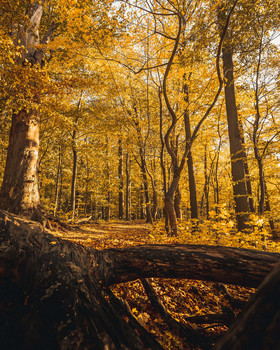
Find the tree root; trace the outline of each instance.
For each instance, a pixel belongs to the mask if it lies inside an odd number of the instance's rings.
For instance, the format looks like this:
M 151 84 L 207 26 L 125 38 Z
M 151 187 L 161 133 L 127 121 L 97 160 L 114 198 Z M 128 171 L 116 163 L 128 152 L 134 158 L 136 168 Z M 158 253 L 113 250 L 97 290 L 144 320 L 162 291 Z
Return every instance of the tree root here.
M 173 318 L 163 305 L 153 288 L 150 281 L 147 279 L 141 279 L 144 288 L 147 296 L 151 303 L 154 308 L 165 321 L 170 329 L 177 332 L 180 337 L 186 338 L 188 342 L 194 345 L 199 345 L 203 349 L 210 349 L 213 345 L 213 340 L 209 337 L 186 325 L 182 324 Z

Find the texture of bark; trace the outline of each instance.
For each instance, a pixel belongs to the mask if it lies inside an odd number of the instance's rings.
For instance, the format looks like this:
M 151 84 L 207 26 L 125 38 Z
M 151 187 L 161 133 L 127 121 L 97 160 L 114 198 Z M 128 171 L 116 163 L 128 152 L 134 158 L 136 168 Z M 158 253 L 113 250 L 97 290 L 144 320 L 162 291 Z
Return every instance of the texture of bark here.
M 280 254 L 247 249 L 216 246 L 175 244 L 169 245 L 154 244 L 125 248 L 113 248 L 104 250 L 98 263 L 102 279 L 107 285 L 131 281 L 140 278 L 151 278 L 153 277 L 164 278 L 191 279 L 218 282 L 256 288 L 264 278 L 280 260 Z
M 38 163 L 40 118 L 38 108 L 33 105 L 41 103 L 35 93 L 31 99 L 26 98 L 27 106 L 32 100 L 32 108 L 23 108 L 13 114 L 5 170 L 5 172 L 0 194 L 0 208 L 42 222 L 46 222 L 44 215 L 40 207 L 40 200 L 38 182 Z M 15 56 L 15 63 L 23 67 L 27 62 L 32 66 L 37 65 L 42 67 L 44 64 L 42 47 L 48 40 L 56 29 L 56 25 L 52 24 L 47 30 L 40 40 L 40 33 L 39 29 L 43 12 L 43 6 L 35 3 L 30 13 L 29 23 L 26 26 L 20 25 L 14 27 L 10 34 L 15 46 L 20 49 L 21 54 Z M 32 84 L 36 85 L 36 80 Z
M 97 262 L 98 251 L 93 252 L 81 246 L 55 237 L 43 231 L 42 226 L 14 217 L 8 213 L 0 212 L 0 296 L 1 304 L 5 306 L 0 309 L 0 321 L 1 349 L 5 350 L 18 349 L 42 349 L 46 350 L 63 349 L 161 349 L 160 345 L 154 339 L 136 320 L 130 313 L 106 298 L 106 290 L 99 276 Z
M 137 321 L 120 300 L 113 296 L 109 288 L 111 284 L 134 280 L 139 278 L 156 277 L 197 279 L 237 284 L 256 288 L 262 280 L 277 264 L 280 258 L 280 254 L 233 248 L 209 246 L 167 245 L 149 245 L 120 249 L 109 249 L 102 251 L 72 243 L 45 232 L 41 225 L 17 217 L 0 210 L 0 299 L 1 343 L 2 349 L 148 349 L 162 349 L 157 342 Z M 264 337 L 274 333 L 277 323 L 274 314 L 278 317 L 278 298 L 279 286 L 275 284 L 275 289 L 266 291 L 267 296 L 271 294 L 266 307 L 257 308 L 257 312 L 265 312 L 270 308 L 269 317 L 263 316 L 272 328 L 261 328 Z M 259 318 L 249 321 L 249 326 L 257 329 Z
M 123 152 L 122 141 L 121 137 L 118 141 L 118 173 L 119 185 L 118 204 L 118 217 L 121 221 L 124 217 L 124 185 L 123 166 Z
M 36 220 L 35 216 L 38 211 L 40 206 L 40 199 L 38 183 L 38 162 L 39 140 L 39 127 L 40 119 L 38 113 L 34 110 L 28 111 L 22 110 L 18 113 L 13 115 L 6 164 L 4 177 L 0 195 L 0 208 L 14 213 L 23 215 Z
M 191 217 L 193 219 L 198 219 L 198 208 L 197 201 L 196 184 L 194 170 L 193 160 L 191 146 L 187 157 L 188 176 L 189 182 L 189 197 L 190 201 Z M 191 134 L 191 129 L 189 113 L 189 87 L 187 83 L 184 83 L 183 87 L 184 95 L 184 99 L 187 105 L 184 115 L 185 126 L 186 142 L 190 143 L 192 135 Z
M 279 298 L 280 288 L 280 264 L 267 276 L 260 286 L 256 293 L 251 299 L 233 325 L 217 345 L 216 344 L 215 350 L 247 350 L 251 349 L 258 350 L 273 350 L 280 349 L 280 339 L 279 335 L 280 321 L 280 302 Z
M 233 190 L 235 205 L 235 209 L 237 220 L 238 230 L 242 231 L 248 229 L 248 214 L 250 210 L 249 205 L 244 160 L 246 156 L 243 148 L 241 135 L 239 127 L 237 108 L 236 104 L 234 83 L 233 68 L 233 55 L 231 47 L 226 46 L 223 51 L 223 57 L 222 55 L 223 63 L 224 77 L 226 81 L 225 88 L 225 97 L 227 116 L 229 138 L 231 159 L 231 169 L 233 185 Z

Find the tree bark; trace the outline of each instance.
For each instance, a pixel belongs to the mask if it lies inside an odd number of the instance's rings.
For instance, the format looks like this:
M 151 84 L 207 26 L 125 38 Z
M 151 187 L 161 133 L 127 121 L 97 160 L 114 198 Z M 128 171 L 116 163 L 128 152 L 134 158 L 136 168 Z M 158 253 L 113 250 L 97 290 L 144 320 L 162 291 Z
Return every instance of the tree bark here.
M 76 132 L 74 130 L 72 138 L 73 144 L 72 148 L 73 160 L 72 176 L 71 187 L 71 208 L 72 216 L 71 221 L 73 222 L 75 221 L 76 203 L 76 192 L 77 172 L 77 168 L 78 156 L 76 147 L 75 142 L 76 142 L 75 139 Z
M 29 111 L 23 108 L 17 113 L 13 113 L 4 177 L 0 194 L 0 208 L 28 217 L 41 222 L 44 221 L 43 214 L 40 205 L 38 170 L 39 132 L 40 119 L 38 109 L 34 106 Z M 31 66 L 38 65 L 43 66 L 43 51 L 39 44 L 45 44 L 53 33 L 56 27 L 52 26 L 47 31 L 40 42 L 39 28 L 44 8 L 40 5 L 34 5 L 30 9 L 30 13 L 29 23 L 25 26 L 17 25 L 11 32 L 11 39 L 13 40 L 15 47 L 21 47 L 20 54 L 15 57 L 15 63 L 22 67 L 28 62 Z M 31 97 L 33 103 L 40 103 L 38 96 L 35 95 Z M 25 102 L 29 104 L 31 101 L 29 97 Z
M 190 200 L 191 218 L 194 219 L 198 219 L 198 209 L 197 202 L 196 185 L 193 162 L 191 146 L 187 157 L 188 176 L 189 182 L 189 196 Z M 186 138 L 186 142 L 190 143 L 191 141 L 191 130 L 189 112 L 189 87 L 186 81 L 185 81 L 183 85 L 184 99 L 187 105 L 185 109 L 184 115 L 185 129 Z M 186 79 L 185 75 L 183 79 Z
M 62 149 L 61 145 L 59 145 L 58 156 L 58 161 L 56 179 L 55 196 L 55 201 L 54 212 L 53 214 L 56 218 L 59 205 L 59 199 L 60 188 L 59 190 L 60 180 L 62 175 L 61 172 L 62 168 L 61 170 L 62 162 L 62 153 L 61 149 Z
M 233 186 L 233 190 L 235 205 L 235 211 L 236 213 L 238 230 L 241 231 L 248 229 L 248 223 L 247 225 L 249 209 L 248 196 L 246 184 L 246 177 L 244 163 L 245 156 L 239 127 L 234 85 L 232 50 L 229 46 L 225 46 L 222 57 L 223 63 L 224 77 L 226 81 L 225 88 L 225 96 L 227 116 L 231 159 L 231 167 Z
M 251 349 L 258 350 L 271 350 L 280 349 L 279 325 L 280 323 L 280 304 L 279 300 L 280 286 L 280 265 L 278 264 L 275 268 L 264 280 L 255 294 L 251 299 L 233 325 L 217 345 L 214 350 L 247 350 Z
M 178 219 L 182 219 L 181 204 L 181 195 L 180 188 L 179 185 L 175 193 L 174 198 L 174 209 L 176 214 L 176 218 Z
M 118 299 L 114 297 L 108 288 L 110 284 L 131 281 L 139 278 L 162 277 L 199 279 L 227 283 L 232 283 L 250 287 L 257 287 L 262 280 L 279 262 L 280 254 L 225 247 L 176 245 L 150 245 L 120 249 L 115 248 L 100 251 L 66 241 L 45 232 L 41 225 L 14 216 L 0 210 L 0 280 L 1 286 L 0 301 L 5 307 L 0 307 L 0 316 L 3 325 L 0 330 L 2 346 L 6 349 L 119 349 L 161 349 L 161 347 L 148 332 L 143 329 L 129 311 Z M 268 300 L 263 308 L 256 308 L 261 312 L 267 310 L 272 303 L 273 311 L 267 319 L 269 323 L 280 310 L 278 298 L 280 282 L 275 288 L 270 288 L 261 294 L 272 298 Z M 257 323 L 253 319 L 248 326 L 256 327 Z M 258 335 L 266 334 L 263 330 Z M 278 341 L 277 333 L 274 340 Z M 258 322 L 264 322 L 258 318 Z
M 121 221 L 124 217 L 124 189 L 123 170 L 123 154 L 122 141 L 120 138 L 118 141 L 118 156 L 119 160 L 118 169 L 119 187 L 118 206 L 118 217 Z
M 131 176 L 130 178 L 131 165 L 129 157 L 129 156 L 128 152 L 126 155 L 126 203 L 126 219 L 128 222 L 131 218 Z
M 34 110 L 28 111 L 22 110 L 18 113 L 13 115 L 5 170 L 0 196 L 0 208 L 16 214 L 22 215 L 35 220 L 37 218 L 40 207 L 40 199 L 38 183 L 38 163 L 39 141 L 39 126 L 40 120 L 38 112 Z

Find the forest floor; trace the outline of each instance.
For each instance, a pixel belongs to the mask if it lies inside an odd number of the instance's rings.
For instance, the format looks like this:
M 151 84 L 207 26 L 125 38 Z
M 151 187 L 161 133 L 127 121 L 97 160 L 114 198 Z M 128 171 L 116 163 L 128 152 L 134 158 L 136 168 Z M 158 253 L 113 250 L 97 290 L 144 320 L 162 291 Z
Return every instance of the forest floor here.
M 214 338 L 219 337 L 227 330 L 226 321 L 239 313 L 242 305 L 246 302 L 254 290 L 235 286 L 226 286 L 216 283 L 186 280 L 166 279 L 155 279 L 150 279 L 154 289 L 167 310 L 172 316 L 176 320 Z M 167 239 L 162 238 L 160 242 L 153 232 L 152 226 L 142 221 L 127 222 L 123 221 L 113 221 L 109 222 L 95 222 L 73 226 L 71 230 L 51 232 L 65 239 L 98 249 L 103 249 L 115 247 L 122 248 L 138 245 L 157 243 L 171 243 Z M 132 313 L 145 328 L 155 336 L 165 349 L 200 349 L 200 347 L 190 344 L 188 340 L 179 336 L 178 331 L 171 330 L 159 314 L 154 309 L 146 295 L 141 280 L 112 286 L 112 290 L 116 296 L 127 301 Z M 193 316 L 212 315 L 219 315 L 213 324 L 199 318 L 191 320 L 187 319 Z

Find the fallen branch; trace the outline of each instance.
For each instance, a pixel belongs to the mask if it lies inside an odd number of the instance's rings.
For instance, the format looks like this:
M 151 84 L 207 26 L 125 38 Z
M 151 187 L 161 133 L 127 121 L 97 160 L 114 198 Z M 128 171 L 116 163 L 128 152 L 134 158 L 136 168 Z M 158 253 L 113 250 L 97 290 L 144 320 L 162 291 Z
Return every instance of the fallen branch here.
M 197 331 L 191 327 L 183 324 L 174 319 L 171 315 L 166 309 L 160 300 L 153 288 L 151 282 L 147 279 L 142 279 L 141 281 L 145 290 L 147 296 L 156 312 L 165 320 L 169 328 L 173 331 L 175 330 L 180 337 L 185 338 L 191 343 L 195 345 L 198 345 L 204 349 L 210 349 L 213 345 L 213 339 Z

